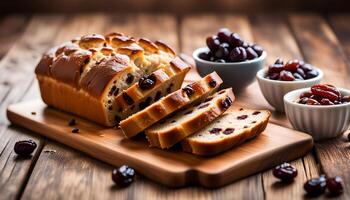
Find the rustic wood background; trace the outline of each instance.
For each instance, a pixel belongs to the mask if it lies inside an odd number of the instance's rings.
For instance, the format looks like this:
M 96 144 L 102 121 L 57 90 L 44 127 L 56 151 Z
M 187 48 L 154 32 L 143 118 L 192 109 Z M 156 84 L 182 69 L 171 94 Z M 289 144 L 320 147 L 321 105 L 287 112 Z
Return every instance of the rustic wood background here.
M 183 14 L 207 12 L 221 13 L 224 12 L 228 13 L 233 12 L 251 13 L 262 12 L 280 12 L 280 13 L 288 11 L 315 11 L 324 13 L 335 12 L 345 12 L 350 10 L 350 1 L 346 0 L 165 0 L 82 0 L 11 0 L 7 1 L 3 1 L 0 8 L 0 12 L 7 13 L 19 12 L 22 13 L 50 13 L 54 12 L 59 13 L 70 13 L 74 14 L 84 12 L 122 13 L 145 12 L 154 13 Z
M 168 199 L 305 199 L 303 183 L 308 179 L 324 173 L 330 176 L 341 175 L 345 182 L 345 193 L 338 198 L 343 199 L 350 199 L 350 144 L 347 140 L 346 136 L 316 144 L 314 150 L 304 157 L 291 163 L 299 169 L 299 175 L 293 183 L 286 185 L 279 182 L 273 176 L 271 170 L 251 176 L 221 188 L 213 190 L 197 187 L 174 189 L 167 188 L 140 176 L 130 187 L 121 189 L 114 186 L 111 180 L 111 166 L 87 156 L 77 151 L 37 135 L 27 130 L 9 124 L 5 114 L 6 107 L 11 103 L 39 98 L 39 92 L 33 71 L 43 51 L 55 44 L 71 39 L 75 36 L 90 33 L 106 33 L 112 31 L 120 31 L 131 35 L 148 37 L 153 39 L 160 38 L 170 43 L 179 52 L 190 54 L 196 47 L 203 46 L 205 37 L 216 32 L 219 27 L 226 26 L 239 33 L 247 40 L 253 41 L 268 49 L 268 63 L 273 62 L 278 56 L 285 59 L 300 58 L 322 68 L 325 73 L 325 81 L 343 87 L 350 88 L 349 72 L 350 68 L 350 14 L 328 14 L 289 12 L 282 15 L 270 13 L 264 14 L 231 14 L 223 15 L 213 14 L 187 15 L 157 14 L 124 14 L 99 12 L 94 14 L 33 14 L 37 0 L 30 4 L 26 1 L 13 0 L 6 2 L 7 7 L 0 7 L 3 12 L 12 12 L 16 2 L 23 3 L 17 11 L 25 11 L 23 7 L 28 7 L 30 15 L 22 14 L 3 15 L 0 19 L 0 176 L 0 199 Z M 255 81 L 238 99 L 236 103 L 254 108 L 264 108 L 272 110 L 260 93 L 251 88 L 258 87 Z M 33 138 L 39 146 L 30 159 L 22 159 L 16 156 L 12 149 L 17 140 Z M 274 113 L 271 122 L 291 128 L 290 124 L 284 115 Z M 60 1 L 65 6 L 73 6 L 66 12 L 72 12 L 76 2 L 83 2 L 75 0 L 70 4 Z M 46 4 L 58 5 L 58 1 L 46 1 Z M 329 3 L 330 10 L 335 6 L 331 1 L 321 1 Z M 318 199 L 328 199 L 326 194 Z M 170 7 L 172 1 L 167 1 Z M 279 0 L 274 2 L 280 4 Z

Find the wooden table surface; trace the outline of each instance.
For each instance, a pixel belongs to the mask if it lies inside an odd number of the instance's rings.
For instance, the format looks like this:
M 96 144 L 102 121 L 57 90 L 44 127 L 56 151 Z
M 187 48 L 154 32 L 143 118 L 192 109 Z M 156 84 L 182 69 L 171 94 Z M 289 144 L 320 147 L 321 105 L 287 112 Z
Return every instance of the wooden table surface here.
M 346 138 L 347 134 L 339 138 L 316 144 L 314 150 L 304 157 L 292 162 L 298 169 L 298 176 L 293 183 L 285 185 L 277 181 L 270 170 L 251 176 L 221 188 L 213 190 L 197 187 L 192 187 L 177 189 L 166 188 L 143 177 L 138 176 L 136 181 L 128 188 L 116 188 L 111 180 L 112 166 L 92 158 L 68 147 L 42 137 L 22 128 L 10 125 L 5 114 L 6 107 L 11 103 L 40 98 L 38 87 L 33 71 L 42 53 L 48 48 L 77 36 L 89 33 L 107 33 L 113 31 L 123 32 L 135 36 L 144 36 L 153 39 L 161 39 L 168 42 L 179 52 L 190 54 L 196 48 L 204 45 L 206 36 L 216 33 L 218 28 L 225 26 L 236 32 L 240 33 L 245 40 L 253 41 L 264 47 L 268 53 L 267 63 L 271 63 L 278 57 L 285 59 L 303 59 L 323 69 L 325 73 L 324 81 L 342 87 L 350 88 L 349 70 L 350 66 L 350 14 L 320 15 L 316 13 L 290 13 L 283 15 L 262 14 L 253 16 L 208 14 L 188 16 L 154 15 L 143 14 L 121 15 L 98 14 L 70 15 L 1 16 L 0 21 L 0 183 L 0 199 L 14 199 L 18 198 L 29 199 L 284 199 L 305 199 L 303 185 L 307 179 L 324 174 L 330 176 L 341 175 L 345 183 L 345 192 L 337 198 L 350 199 L 350 144 Z M 255 81 L 244 93 L 239 96 L 236 104 L 257 108 L 264 108 L 272 110 L 260 93 L 250 92 L 249 88 L 258 87 Z M 38 147 L 31 158 L 27 159 L 18 158 L 12 149 L 16 141 L 30 138 L 37 142 Z M 284 115 L 274 113 L 271 122 L 288 127 L 292 127 Z M 320 199 L 328 197 L 324 194 Z

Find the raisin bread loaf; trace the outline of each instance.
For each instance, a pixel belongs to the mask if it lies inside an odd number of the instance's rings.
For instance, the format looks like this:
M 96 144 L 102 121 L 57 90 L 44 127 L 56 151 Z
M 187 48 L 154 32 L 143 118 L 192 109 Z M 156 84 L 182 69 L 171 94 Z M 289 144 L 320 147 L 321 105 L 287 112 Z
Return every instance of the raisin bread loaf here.
M 246 141 L 255 137 L 265 130 L 270 116 L 270 112 L 265 110 L 254 110 L 239 108 L 241 109 L 234 109 L 232 112 L 231 110 L 221 116 L 212 123 L 203 129 L 196 133 L 188 137 L 182 141 L 182 147 L 184 151 L 199 155 L 213 155 L 227 150 Z
M 141 77 L 139 81 L 126 90 L 119 94 L 115 99 L 113 107 L 116 109 L 116 116 L 120 119 L 124 119 L 133 114 L 139 111 L 144 109 L 152 103 L 158 101 L 162 97 L 180 88 L 186 74 L 190 69 L 191 67 L 180 59 L 177 57 L 170 62 L 170 66 L 162 67 L 154 72 L 148 75 Z
M 42 99 L 46 104 L 94 121 L 103 125 L 110 126 L 116 125 L 115 114 L 113 106 L 116 96 L 122 91 L 129 87 L 134 83 L 142 76 L 158 69 L 170 66 L 170 62 L 175 58 L 175 54 L 173 50 L 165 44 L 161 42 L 152 42 L 146 39 L 136 39 L 117 33 L 113 33 L 105 36 L 94 34 L 81 37 L 49 50 L 42 57 L 35 70 L 39 83 Z
M 154 99 L 155 103 L 140 111 L 124 120 L 120 122 L 120 126 L 125 136 L 128 138 L 132 137 L 143 131 L 147 128 L 169 115 L 177 111 L 178 110 L 187 106 L 194 102 L 203 100 L 214 92 L 218 89 L 222 82 L 221 78 L 216 74 L 218 73 L 214 72 L 195 82 L 190 84 L 162 98 L 158 102 L 158 99 Z
M 145 131 L 146 136 L 151 146 L 162 148 L 169 148 L 178 142 L 190 135 L 193 134 L 213 121 L 227 110 L 231 106 L 234 99 L 234 96 L 231 88 L 229 89 L 222 90 L 209 97 L 203 102 L 198 105 L 194 105 L 179 113 L 163 122 L 161 122 L 151 127 Z

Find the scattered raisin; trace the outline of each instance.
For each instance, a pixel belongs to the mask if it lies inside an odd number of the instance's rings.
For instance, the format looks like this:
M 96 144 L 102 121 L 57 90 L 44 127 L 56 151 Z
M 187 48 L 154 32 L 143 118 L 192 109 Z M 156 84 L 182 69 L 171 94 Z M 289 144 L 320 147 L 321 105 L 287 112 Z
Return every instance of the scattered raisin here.
M 24 141 L 19 141 L 15 143 L 14 150 L 16 154 L 23 156 L 28 156 L 33 153 L 34 150 L 36 149 L 37 145 L 34 140 L 22 140 Z
M 145 101 L 141 102 L 140 101 L 139 108 L 141 110 L 147 107 L 151 104 L 152 100 L 152 97 L 148 97 Z
M 138 83 L 141 90 L 146 90 L 150 89 L 154 87 L 156 82 L 156 76 L 153 74 L 149 74 L 151 75 L 146 75 L 140 78 Z
M 31 112 L 32 115 L 36 115 L 36 112 Z
M 233 128 L 226 128 L 223 133 L 223 134 L 228 135 L 234 132 L 235 129 Z
M 343 192 L 343 182 L 341 177 L 337 176 L 332 178 L 327 178 L 326 183 L 327 188 L 329 192 L 333 195 L 338 195 Z
M 134 76 L 131 74 L 129 73 L 127 74 L 126 83 L 130 85 L 133 81 L 134 80 Z
M 109 111 L 113 110 L 113 106 L 108 106 L 108 110 L 111 110 Z
M 290 181 L 294 179 L 297 176 L 298 172 L 296 168 L 288 163 L 284 163 L 280 165 L 279 165 L 274 168 L 273 173 L 274 176 L 282 181 Z
M 250 122 L 253 124 L 257 122 L 255 121 Z
M 241 108 L 240 107 L 239 111 L 243 111 L 245 109 Z
M 135 173 L 134 169 L 126 165 L 124 165 L 119 168 L 113 169 L 112 174 L 112 180 L 120 187 L 125 187 L 129 185 L 134 181 Z
M 256 111 L 251 114 L 253 115 L 257 115 L 261 113 L 260 111 Z
M 111 96 L 117 88 L 115 85 L 113 85 L 109 92 L 109 96 Z
M 68 123 L 68 126 L 75 126 L 77 123 L 76 119 L 72 118 Z
M 186 93 L 188 97 L 192 96 L 195 92 L 191 86 L 190 85 L 186 85 L 188 86 L 185 86 L 182 90 Z
M 240 115 L 242 116 L 238 116 L 237 119 L 239 120 L 243 120 L 247 118 L 249 116 L 247 115 Z
M 325 192 L 326 186 L 326 179 L 324 175 L 321 176 L 317 178 L 313 178 L 309 180 L 304 184 L 304 188 L 308 195 L 313 196 L 318 196 L 323 193 Z
M 247 128 L 249 127 L 245 125 L 243 128 Z
M 74 128 L 70 131 L 73 133 L 79 133 L 79 128 Z
M 209 82 L 209 86 L 213 88 L 216 87 L 217 84 L 215 80 L 210 80 Z
M 209 133 L 212 134 L 217 134 L 215 135 L 219 134 L 222 129 L 220 128 L 212 128 L 213 129 L 209 130 Z
M 222 108 L 226 110 L 227 109 L 232 105 L 232 101 L 230 97 L 227 96 L 221 103 Z
M 175 123 L 176 121 L 177 120 L 173 120 L 169 123 Z
M 128 105 L 132 105 L 134 102 L 134 101 L 129 95 L 124 92 L 122 94 L 123 98 Z

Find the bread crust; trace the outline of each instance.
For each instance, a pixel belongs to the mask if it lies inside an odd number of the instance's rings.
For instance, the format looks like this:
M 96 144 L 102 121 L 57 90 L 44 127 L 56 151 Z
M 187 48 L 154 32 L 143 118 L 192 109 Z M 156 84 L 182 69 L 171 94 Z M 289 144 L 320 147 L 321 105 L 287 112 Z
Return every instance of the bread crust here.
M 199 81 L 193 83 L 184 87 L 191 87 L 194 92 L 192 96 L 188 96 L 184 91 L 183 88 L 176 91 L 168 95 L 161 99 L 157 102 L 151 105 L 144 110 L 140 111 L 139 112 L 120 122 L 120 126 L 124 133 L 125 137 L 129 138 L 134 136 L 162 119 L 187 105 L 191 102 L 205 98 L 209 95 L 216 91 L 222 82 L 221 78 L 216 74 L 218 73 L 214 72 L 205 77 Z M 215 87 L 211 87 L 208 83 L 213 83 L 214 80 L 216 84 Z
M 188 120 L 168 130 L 160 132 L 150 129 L 146 129 L 145 133 L 149 142 L 150 142 L 150 146 L 156 147 L 164 149 L 169 148 L 186 137 L 194 133 L 210 123 L 226 111 L 229 107 L 222 107 L 222 103 L 228 96 L 231 100 L 231 103 L 235 98 L 231 88 L 224 90 L 226 93 L 219 98 L 215 99 L 214 107 L 212 106 L 204 112 L 203 112 Z
M 74 39 L 59 46 L 52 48 L 45 53 L 35 69 L 38 80 L 42 98 L 46 104 L 91 120 L 106 126 L 114 126 L 118 120 L 115 120 L 113 103 L 114 97 L 134 83 L 142 74 L 153 72 L 157 67 L 161 66 L 167 68 L 173 65 L 169 62 L 175 58 L 174 53 L 170 47 L 164 44 L 159 43 L 160 46 L 146 39 L 139 39 L 140 43 L 133 38 L 119 33 L 113 33 L 106 36 L 95 34 L 87 35 Z
M 217 154 L 228 150 L 235 146 L 239 145 L 245 142 L 246 141 L 256 137 L 263 132 L 268 124 L 269 118 L 271 113 L 267 111 L 268 113 L 267 117 L 263 120 L 251 127 L 244 130 L 242 133 L 238 134 L 234 134 L 230 137 L 226 137 L 226 138 L 221 140 L 215 141 L 201 142 L 203 141 L 190 140 L 186 139 L 181 142 L 182 147 L 183 151 L 198 155 L 205 156 L 209 156 Z
M 63 110 L 71 113 L 88 119 L 103 125 L 110 126 L 109 122 L 105 113 L 105 109 L 103 105 L 100 101 L 82 90 L 78 90 L 70 85 L 61 82 L 54 79 L 50 77 L 42 76 L 38 75 L 37 78 L 39 82 L 40 89 L 42 98 L 45 103 L 56 108 L 59 108 Z

